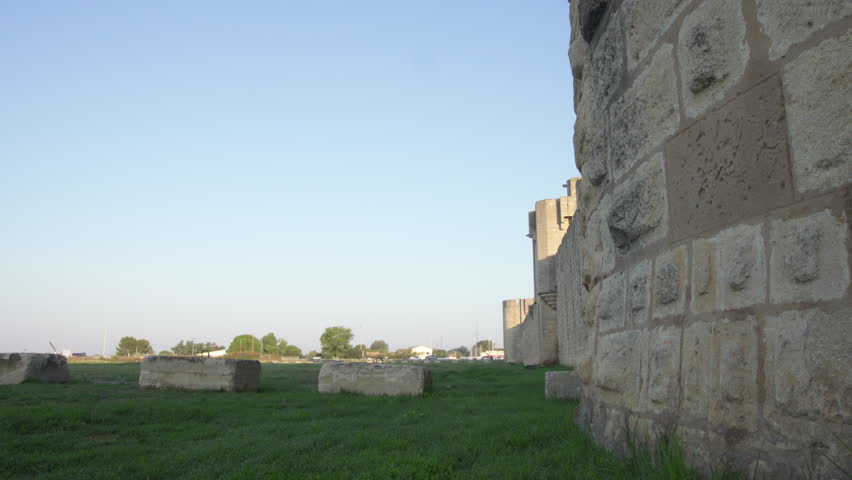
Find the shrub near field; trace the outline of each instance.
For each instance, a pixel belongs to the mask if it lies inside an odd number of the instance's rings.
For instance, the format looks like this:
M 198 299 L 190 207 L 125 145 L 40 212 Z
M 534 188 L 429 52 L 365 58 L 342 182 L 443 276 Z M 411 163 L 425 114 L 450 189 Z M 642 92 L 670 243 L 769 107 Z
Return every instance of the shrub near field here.
M 424 397 L 408 398 L 367 397 L 352 395 L 321 395 L 315 392 L 319 365 L 264 365 L 261 392 L 240 394 L 140 390 L 137 386 L 139 364 L 71 364 L 72 383 L 64 385 L 29 384 L 0 387 L 0 478 L 126 478 L 330 478 L 579 478 L 636 478 L 637 465 L 621 461 L 593 444 L 570 421 L 575 403 L 543 400 L 544 369 L 530 370 L 502 364 L 433 364 L 434 392 Z M 642 478 L 667 478 L 663 471 L 643 466 Z

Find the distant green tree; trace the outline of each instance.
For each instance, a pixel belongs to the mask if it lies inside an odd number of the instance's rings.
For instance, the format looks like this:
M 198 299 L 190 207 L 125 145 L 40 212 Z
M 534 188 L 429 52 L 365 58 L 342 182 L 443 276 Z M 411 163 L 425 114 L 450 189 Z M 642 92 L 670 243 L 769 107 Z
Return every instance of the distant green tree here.
M 248 334 L 243 334 L 235 337 L 227 349 L 227 353 L 259 352 L 260 346 L 260 341 L 252 335 Z
M 433 351 L 433 355 L 438 358 L 447 358 L 449 357 L 449 353 L 445 350 L 439 349 Z
M 297 346 L 293 345 L 286 345 L 281 355 L 285 357 L 302 357 L 302 352 Z
M 320 342 L 322 346 L 322 354 L 323 358 L 341 358 L 352 348 L 350 342 L 354 336 L 351 329 L 340 326 L 326 328 L 320 338 Z
M 173 347 L 172 350 L 175 355 L 190 355 L 197 354 L 205 350 L 210 351 L 223 350 L 225 347 L 219 345 L 215 342 L 194 342 L 190 340 L 185 341 L 181 339 L 178 344 Z
M 316 351 L 317 350 L 311 350 L 311 351 L 304 355 L 304 357 L 310 359 L 321 355 L 321 353 Z
M 285 356 L 284 355 L 285 350 L 288 346 L 288 342 L 284 339 L 279 337 L 278 341 L 277 348 L 279 355 Z
M 352 348 L 355 352 L 355 356 L 352 358 L 364 358 L 366 353 L 367 349 L 366 345 L 362 344 L 359 344 Z
M 474 355 L 482 355 L 486 351 L 493 350 L 494 341 L 485 339 L 487 340 L 481 340 L 477 342 L 474 348 Z
M 261 338 L 262 353 L 269 355 L 279 355 L 281 351 L 279 348 L 279 342 L 274 333 L 270 332 Z M 286 342 L 284 342 L 284 346 L 286 347 Z
M 159 355 L 164 355 L 166 356 L 173 355 L 173 352 L 172 352 L 168 350 L 163 350 L 159 352 Z
M 406 349 L 398 349 L 394 352 L 389 354 L 389 357 L 393 360 L 407 360 L 412 356 L 412 352 L 410 348 Z
M 389 347 L 387 343 L 383 340 L 376 340 L 370 345 L 369 349 L 372 351 L 384 352 L 388 352 L 389 351 Z
M 470 351 L 466 346 L 462 345 L 451 350 L 451 351 L 458 352 L 462 357 L 466 357 L 470 356 Z
M 145 355 L 153 353 L 153 349 L 151 346 L 149 341 L 145 339 L 137 339 L 130 336 L 126 336 L 121 338 L 117 347 L 116 348 L 116 356 L 121 356 L 126 357 L 138 355 Z

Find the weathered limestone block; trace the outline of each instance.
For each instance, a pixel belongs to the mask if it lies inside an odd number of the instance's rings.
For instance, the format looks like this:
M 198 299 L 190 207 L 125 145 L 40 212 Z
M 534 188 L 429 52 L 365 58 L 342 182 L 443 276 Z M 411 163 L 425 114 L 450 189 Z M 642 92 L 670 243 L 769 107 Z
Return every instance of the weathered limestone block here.
M 530 309 L 530 314 L 526 321 L 522 324 L 521 343 L 521 360 L 524 365 L 537 365 L 542 364 L 542 340 L 541 331 L 542 327 L 541 310 L 541 306 L 534 303 Z
M 601 35 L 596 47 L 592 53 L 590 62 L 591 68 L 593 94 L 597 101 L 607 105 L 615 92 L 619 89 L 624 73 L 624 44 L 623 29 L 620 16 L 616 15 L 610 20 L 608 27 Z
M 582 394 L 582 384 L 575 371 L 550 371 L 545 373 L 545 398 L 549 400 L 556 399 L 579 400 Z
M 608 0 L 578 0 L 578 8 L 580 31 L 582 36 L 586 41 L 591 42 L 606 12 L 608 5 Z
M 725 319 L 709 322 L 696 322 L 684 329 L 683 340 L 682 381 L 683 395 L 682 408 L 687 415 L 718 425 L 724 426 L 731 431 L 731 435 L 737 436 L 737 429 L 754 432 L 757 421 L 757 347 L 756 324 L 753 315 L 734 320 Z
M 580 307 L 581 316 L 578 321 L 574 323 L 573 336 L 569 346 L 565 348 L 571 356 L 571 360 L 567 365 L 574 366 L 578 376 L 584 384 L 592 384 L 592 369 L 594 362 L 594 357 L 596 338 L 596 317 L 595 308 L 600 291 L 600 282 L 583 295 L 583 301 Z
M 141 364 L 139 380 L 140 387 L 155 389 L 169 389 L 195 391 L 226 391 L 233 392 L 258 391 L 261 374 L 261 366 L 259 361 L 252 360 L 194 357 L 161 356 L 160 355 L 146 356 Z
M 592 184 L 597 186 L 604 182 L 609 172 L 608 161 L 609 153 L 606 108 L 615 91 L 619 88 L 624 72 L 624 43 L 618 18 L 613 20 L 611 26 L 602 34 L 590 56 L 587 63 L 582 63 L 584 59 L 582 52 L 572 51 L 571 55 L 579 55 L 576 61 L 583 65 L 582 80 L 576 84 L 581 92 L 577 118 L 574 127 L 574 157 L 577 167 Z M 574 41 L 580 49 L 585 43 L 582 38 Z
M 601 283 L 601 289 L 600 294 L 597 299 L 596 311 L 599 327 L 599 332 L 604 333 L 613 330 L 623 328 L 625 324 L 625 303 L 624 274 L 619 272 L 604 279 Z
M 786 97 L 786 108 L 792 154 L 793 172 L 796 188 L 800 193 L 819 192 L 852 183 L 852 91 L 849 87 L 852 82 L 852 31 L 838 38 L 826 40 L 815 47 L 804 52 L 784 69 L 783 80 Z M 845 4 L 852 10 L 852 1 Z
M 645 0 L 626 0 L 622 7 L 622 11 L 625 24 L 627 60 L 628 68 L 632 71 L 647 55 L 656 44 L 661 33 L 667 30 L 682 11 L 687 2 L 686 0 L 656 0 L 652 2 Z
M 757 15 L 763 31 L 769 38 L 771 42 L 769 53 L 770 60 L 775 60 L 786 54 L 790 47 L 807 39 L 813 34 L 829 24 L 852 14 L 852 2 L 845 0 L 793 1 L 785 0 L 757 0 Z
M 679 386 L 681 337 L 681 327 L 669 327 L 651 329 L 643 332 L 643 342 L 645 350 L 642 355 L 644 360 L 642 390 L 640 394 L 640 409 L 656 413 L 672 412 L 677 409 L 680 385 Z
M 605 196 L 600 202 L 599 207 L 589 217 L 586 232 L 586 238 L 583 244 L 583 254 L 581 260 L 583 267 L 583 276 L 584 282 L 599 278 L 612 270 L 615 263 L 615 249 L 607 222 L 607 214 L 610 208 L 609 196 Z
M 618 179 L 638 161 L 675 132 L 679 124 L 677 90 L 675 81 L 674 64 L 671 44 L 665 44 L 659 48 L 649 64 L 634 81 L 631 87 L 609 108 L 610 122 L 610 153 L 614 179 Z
M 852 308 L 829 313 L 817 309 L 800 311 L 789 311 L 767 319 L 764 334 L 766 347 L 767 401 L 767 410 L 772 414 L 848 423 L 852 418 Z
M 0 358 L 0 385 L 19 384 L 25 382 L 61 383 L 69 381 L 69 372 L 66 359 L 63 355 L 53 354 L 25 353 L 1 353 Z
M 558 325 L 557 312 L 544 302 L 541 302 L 536 304 L 540 318 L 540 348 L 538 360 L 534 363 L 545 365 L 558 364 L 559 358 Z
M 623 452 L 625 445 L 625 426 L 629 424 L 632 434 L 643 444 L 650 444 L 659 430 L 658 426 L 650 418 L 638 417 L 634 414 L 625 415 L 624 411 L 620 408 L 615 408 L 585 394 L 574 411 L 574 422 L 580 428 L 590 433 L 597 443 L 612 451 Z
M 756 428 L 758 409 L 757 367 L 758 357 L 758 343 L 754 317 L 748 316 L 743 319 L 731 321 L 723 320 L 718 323 L 718 352 L 719 364 L 718 369 L 719 389 L 715 404 L 710 407 L 716 418 L 711 418 L 711 422 L 730 426 L 734 428 L 745 428 L 752 431 Z
M 700 239 L 693 242 L 693 259 L 692 312 L 704 312 L 735 309 L 766 302 L 766 258 L 760 225 L 741 225 L 724 230 L 710 239 Z
M 696 313 L 701 313 L 718 310 L 717 275 L 717 246 L 715 241 L 711 239 L 699 239 L 693 242 L 691 294 L 691 310 Z
M 572 42 L 569 48 L 569 57 L 572 70 L 573 82 L 577 87 L 573 89 L 573 105 L 575 112 L 579 109 L 580 103 L 582 99 L 582 89 L 583 75 L 589 62 L 588 44 L 581 38 Z
M 742 12 L 741 0 L 709 0 L 702 3 L 685 18 L 678 35 L 678 57 L 681 70 L 682 89 L 686 114 L 690 117 L 696 117 L 723 98 L 733 85 L 737 83 L 742 76 L 749 59 L 749 47 L 745 40 L 746 27 Z
M 716 369 L 716 356 L 714 344 L 717 333 L 714 327 L 715 322 L 696 322 L 684 328 L 682 346 L 683 351 L 682 370 L 682 387 L 683 393 L 682 408 L 688 414 L 704 420 L 709 414 L 711 397 L 714 393 L 714 386 L 717 382 L 714 376 Z
M 650 310 L 651 262 L 646 259 L 633 267 L 630 271 L 628 279 L 627 290 L 627 310 L 631 326 L 636 327 L 643 327 L 647 325 Z
M 787 141 L 782 91 L 778 76 L 774 76 L 734 99 L 718 110 L 704 116 L 669 142 L 666 147 L 666 175 L 668 182 L 668 194 L 671 201 L 671 238 L 677 240 L 696 237 L 705 231 L 736 223 L 740 220 L 760 214 L 789 203 L 792 199 L 793 191 L 787 158 Z
M 712 431 L 682 426 L 678 426 L 677 431 L 681 445 L 685 452 L 689 452 L 688 457 L 693 465 L 706 471 L 712 471 L 718 468 L 720 458 L 730 459 L 730 450 L 726 449 L 726 443 L 724 438 Z M 785 478 L 783 477 L 763 477 L 759 476 L 756 478 Z M 744 471 L 753 472 L 753 469 L 744 469 Z
M 852 452 L 836 439 L 852 438 L 852 425 L 848 424 L 811 420 L 804 417 L 784 416 L 767 408 L 764 410 L 765 424 L 771 433 L 748 443 L 753 444 L 751 459 L 744 471 L 754 471 L 757 466 L 757 478 L 786 479 L 819 479 L 848 480 L 848 476 L 842 475 L 835 464 L 847 471 L 852 471 Z M 772 450 L 766 449 L 767 439 L 771 439 Z M 754 460 L 760 453 L 760 463 Z
M 574 128 L 574 149 L 576 166 L 591 183 L 596 186 L 602 184 L 608 175 L 608 159 L 609 155 L 608 138 L 608 120 L 606 110 L 607 106 L 597 93 L 593 86 L 594 82 L 591 74 L 587 73 L 578 83 L 579 101 L 576 108 L 577 118 Z
M 687 264 L 687 250 L 685 246 L 680 246 L 657 257 L 655 264 L 654 291 L 655 304 L 654 319 L 683 313 L 685 300 Z
M 777 220 L 772 222 L 770 237 L 771 252 L 770 257 L 770 302 L 775 303 L 820 300 L 827 300 L 842 297 L 849 285 L 850 279 L 847 256 L 847 246 L 848 226 L 845 218 L 836 218 L 828 209 L 807 216 L 789 220 Z
M 764 243 L 760 225 L 742 225 L 722 231 L 717 237 L 718 279 L 719 283 L 717 290 L 720 294 L 721 309 L 726 310 L 744 307 L 765 302 L 766 298 L 766 259 L 764 251 Z
M 318 392 L 332 394 L 341 393 L 354 393 L 378 396 L 415 396 L 430 392 L 432 387 L 432 374 L 430 369 L 418 366 L 385 364 L 345 363 L 328 362 L 322 365 L 318 379 Z
M 574 107 L 576 111 L 581 99 L 582 87 L 582 79 L 586 73 L 586 69 L 590 59 L 590 55 L 588 42 L 579 35 L 579 19 L 577 2 L 570 3 L 571 30 L 571 37 L 569 49 L 569 56 L 575 88 L 574 89 Z
M 639 368 L 640 362 L 640 332 L 635 330 L 612 333 L 608 335 L 598 337 L 597 353 L 593 369 L 594 384 L 597 388 L 598 395 L 610 404 L 635 407 L 638 397 L 640 374 Z
M 616 187 L 612 195 L 611 206 L 607 209 L 606 224 L 613 243 L 622 253 L 636 247 L 642 247 L 664 237 L 667 230 L 668 210 L 667 206 L 663 155 L 658 153 L 638 168 L 632 177 Z
M 607 130 L 606 132 L 605 123 L 602 127 L 592 132 L 588 138 L 584 137 L 579 139 L 579 141 L 576 145 L 575 155 L 579 156 L 583 160 L 577 164 L 582 166 L 581 171 L 593 186 L 599 186 L 606 181 L 609 170 L 608 164 L 609 156 Z
M 573 350 L 571 352 L 571 361 L 570 365 L 574 367 L 579 380 L 584 384 L 589 385 L 592 383 L 593 364 L 595 356 L 595 351 L 596 333 L 591 328 L 578 328 L 570 346 Z

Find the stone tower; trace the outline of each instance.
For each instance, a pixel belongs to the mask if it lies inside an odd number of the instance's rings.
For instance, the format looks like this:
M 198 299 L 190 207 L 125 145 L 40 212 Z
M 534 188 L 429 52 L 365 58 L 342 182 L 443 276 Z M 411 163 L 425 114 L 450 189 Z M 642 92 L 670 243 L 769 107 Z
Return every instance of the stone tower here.
M 504 343 L 507 361 L 528 364 L 553 364 L 559 361 L 559 343 L 557 337 L 557 315 L 556 254 L 575 212 L 577 203 L 576 192 L 577 178 L 572 178 L 565 185 L 568 189 L 568 195 L 555 199 L 540 200 L 535 203 L 535 209 L 528 214 L 528 237 L 532 239 L 534 282 L 534 298 L 530 299 L 504 301 Z M 520 317 L 514 313 L 516 309 L 520 309 Z M 519 323 L 514 320 L 520 318 Z

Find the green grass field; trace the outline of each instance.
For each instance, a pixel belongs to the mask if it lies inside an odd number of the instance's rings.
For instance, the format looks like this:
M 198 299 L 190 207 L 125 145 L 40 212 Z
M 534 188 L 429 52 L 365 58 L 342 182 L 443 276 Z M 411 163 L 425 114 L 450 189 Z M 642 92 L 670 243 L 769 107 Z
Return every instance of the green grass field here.
M 140 364 L 70 364 L 72 382 L 64 385 L 30 384 L 0 387 L 0 478 L 113 479 L 230 478 L 393 478 L 408 479 L 431 478 L 498 479 L 521 478 L 599 479 L 670 478 L 665 469 L 623 461 L 595 445 L 571 422 L 575 402 L 543 400 L 544 369 L 530 370 L 498 363 L 433 364 L 434 393 L 418 398 L 371 397 L 352 395 L 321 395 L 315 392 L 319 364 L 286 365 L 264 364 L 261 390 L 257 393 L 200 393 L 140 390 L 136 384 Z

